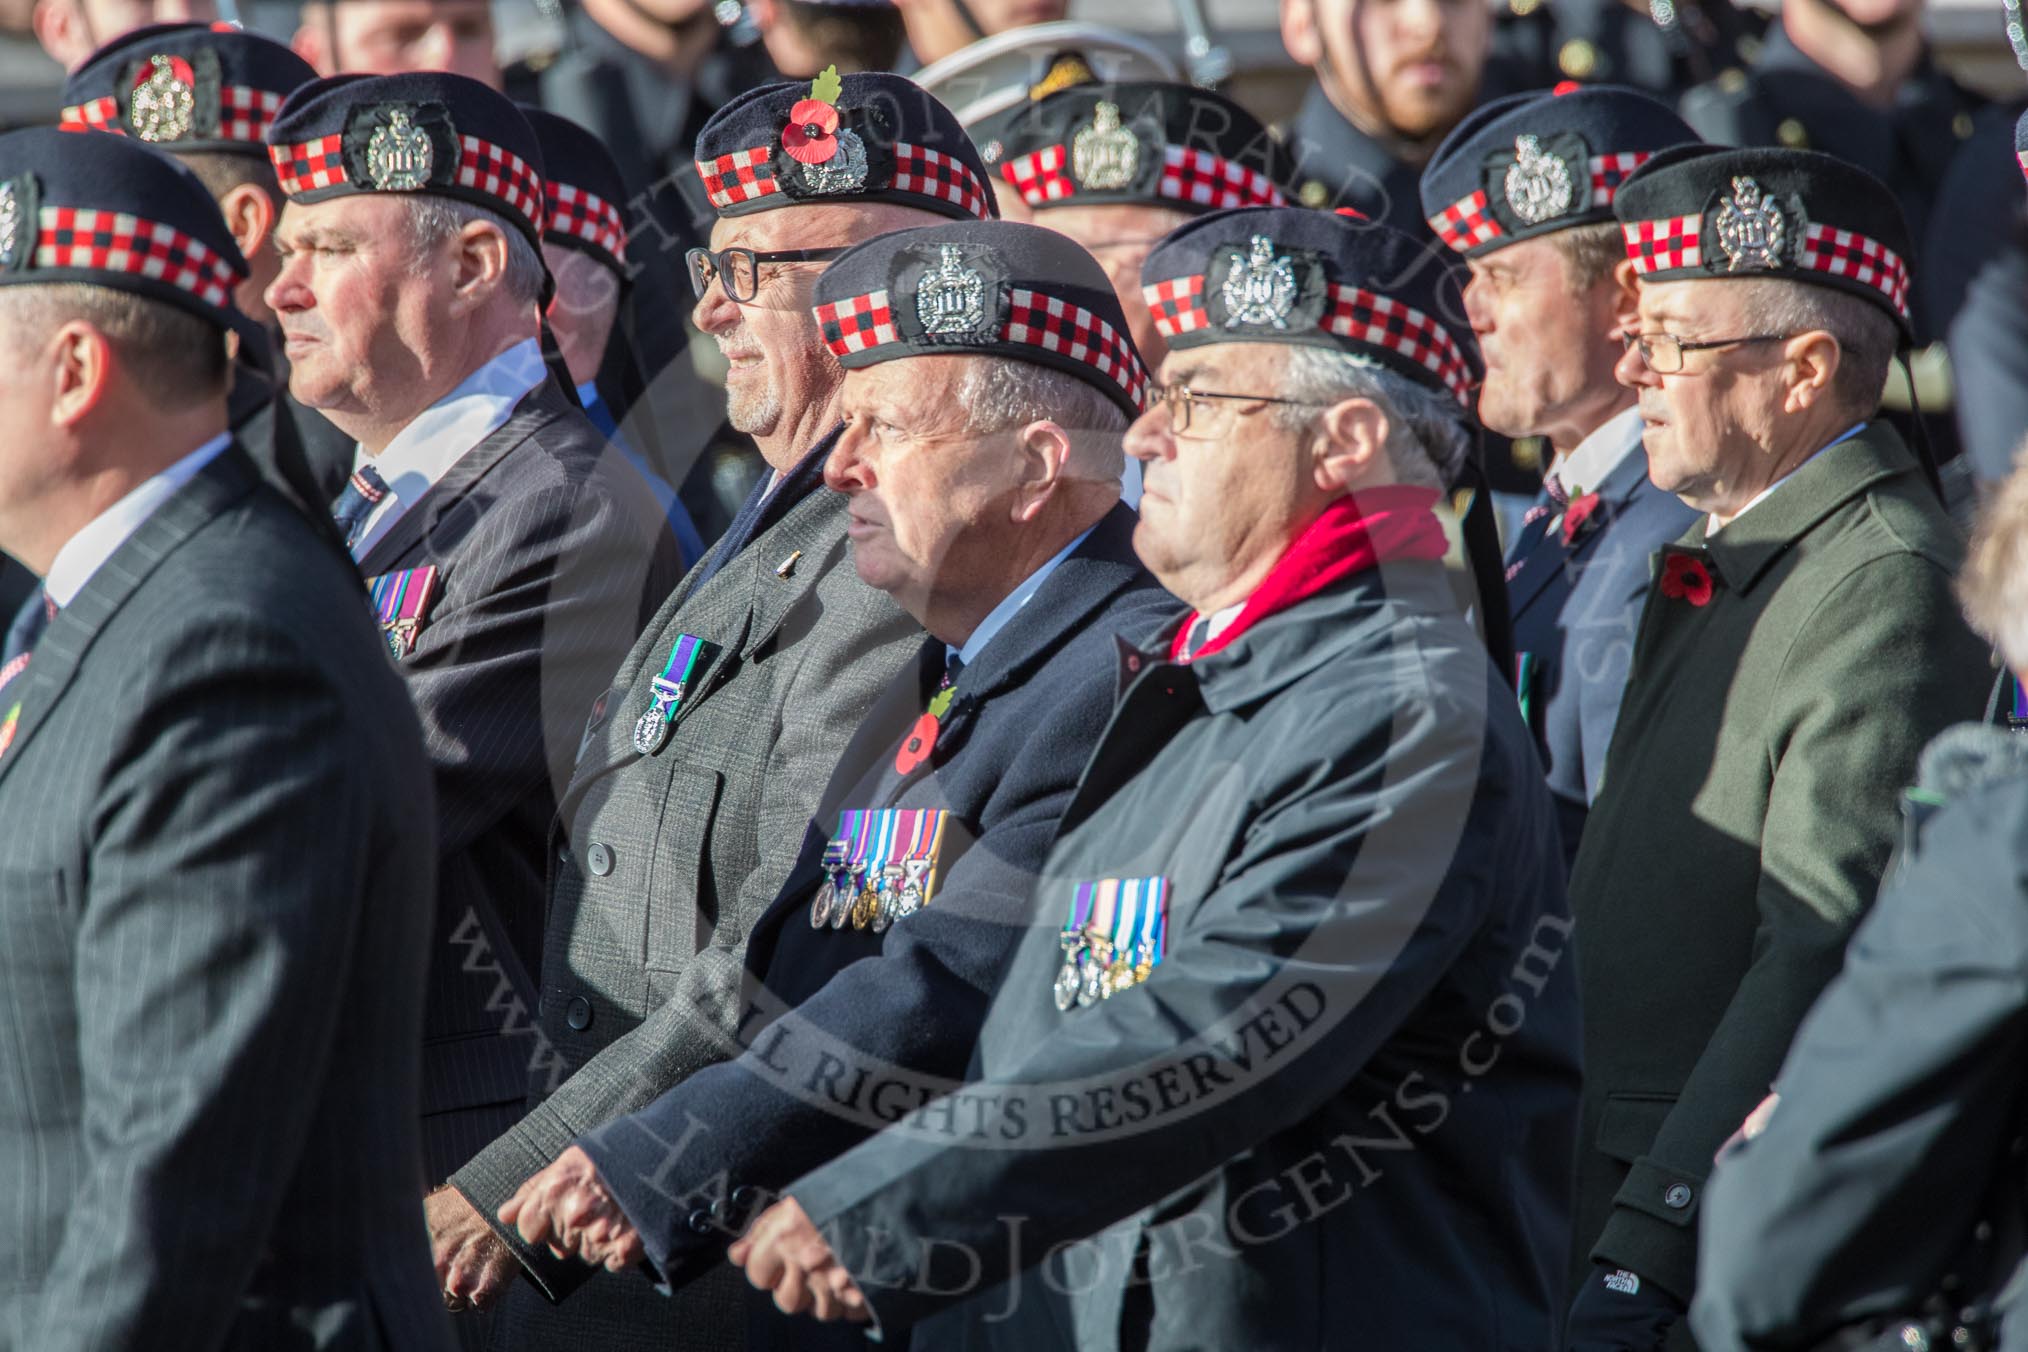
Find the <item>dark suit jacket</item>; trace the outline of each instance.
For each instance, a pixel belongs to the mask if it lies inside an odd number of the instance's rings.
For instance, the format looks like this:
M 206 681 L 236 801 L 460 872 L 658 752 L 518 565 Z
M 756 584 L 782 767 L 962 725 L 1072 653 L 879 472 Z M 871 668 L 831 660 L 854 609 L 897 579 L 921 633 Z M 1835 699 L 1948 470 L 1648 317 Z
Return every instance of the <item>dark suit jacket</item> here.
M 433 891 L 429 772 L 416 719 L 367 614 L 356 576 L 258 477 L 236 447 L 222 454 L 146 520 L 51 623 L 6 699 L 23 707 L 17 736 L 0 766 L 0 1140 L 0 1345 L 22 1349 L 399 1349 L 445 1347 L 448 1334 L 419 1217 L 418 1081 L 425 939 Z
M 1543 1352 L 1558 1336 L 1578 1079 L 1576 981 L 1549 798 L 1511 697 L 1433 563 L 1399 562 L 1357 574 L 1258 623 L 1223 650 L 1182 667 L 1167 660 L 1169 631 L 1121 656 L 1123 694 L 1065 813 L 968 1078 L 948 1112 L 916 1113 L 787 1188 L 827 1233 L 890 1337 L 914 1323 L 916 1347 L 1220 1349 L 1456 1349 Z M 1080 883 L 1158 878 L 1169 881 L 1167 953 L 1140 985 L 1061 1011 L 1051 989 L 1065 956 L 1059 936 Z M 1023 1267 L 1016 1288 L 953 1303 Z
M 592 1128 L 643 1105 L 700 1067 L 736 1054 L 742 963 L 748 932 L 788 878 L 838 756 L 878 695 L 916 652 L 922 631 L 890 598 L 861 582 L 848 555 L 845 498 L 823 487 L 818 472 L 834 438 L 826 437 L 770 498 L 743 549 L 722 537 L 642 633 L 603 694 L 578 706 L 583 737 L 552 835 L 539 1019 L 540 1058 L 524 1070 L 525 1107 L 453 1179 L 488 1218 L 528 1178 Z M 666 1300 L 631 1274 L 598 1274 L 531 1250 L 504 1230 L 532 1283 L 514 1283 L 497 1314 L 502 1346 L 544 1349 L 583 1342 L 613 1349 L 666 1349 L 680 1330 L 690 1350 L 738 1345 L 741 1314 L 737 1273 Z M 665 746 L 644 757 L 633 746 L 633 731 L 676 639 L 685 633 L 711 642 L 716 652 L 693 675 Z
M 366 578 L 427 566 L 438 568 L 437 594 L 410 654 L 402 662 L 436 772 L 440 880 L 424 1047 L 424 1159 L 432 1182 L 446 1178 L 517 1115 L 538 1045 L 531 1019 L 542 923 L 547 832 L 577 739 L 583 712 L 641 619 L 673 586 L 675 550 L 629 468 L 555 385 L 545 382 L 527 396 L 502 427 L 465 454 L 368 552 L 359 565 Z
M 1696 1225 L 1714 1154 L 1764 1096 L 1801 1017 L 1837 970 L 1851 930 L 1875 895 L 1895 837 L 1897 801 L 1925 740 L 1952 722 L 1980 715 L 1992 678 L 1985 648 L 1966 629 L 1950 590 L 1963 545 L 1897 434 L 1877 421 L 1808 462 L 1771 496 L 1708 538 L 1702 520 L 1664 554 L 1663 569 L 1700 568 L 1710 588 L 1655 586 L 1643 614 L 1622 714 L 1572 878 L 1586 1025 L 1585 1082 L 1572 1287 L 1589 1273 L 1593 1259 L 1633 1271 L 1685 1302 L 1695 1289 Z
M 652 1262 L 676 1282 L 717 1261 L 743 1217 L 729 1214 L 731 1194 L 778 1188 L 843 1152 L 966 1071 L 989 1000 L 1018 941 L 1030 891 L 1085 761 L 1113 709 L 1117 634 L 1146 631 L 1181 605 L 1153 581 L 1133 552 L 1134 512 L 1117 504 L 959 676 L 930 759 L 903 775 L 896 757 L 946 670 L 945 645 L 926 639 L 920 661 L 898 675 L 854 736 L 825 794 L 825 804 L 791 877 L 754 931 L 747 953 L 750 1017 L 740 1034 L 755 1050 L 698 1072 L 641 1111 L 593 1132 L 582 1142 L 647 1240 Z M 809 918 L 826 840 L 843 809 L 940 808 L 950 813 L 932 903 L 883 933 L 852 928 L 813 930 Z M 665 1152 L 656 1136 L 694 1124 L 679 1165 L 651 1189 L 640 1182 Z M 790 1346 L 813 1330 L 772 1319 L 776 1340 Z
M 10 556 L 0 553 L 0 616 L 10 620 L 20 609 L 30 594 L 39 590 L 39 579 L 24 566 Z
M 1530 682 L 1521 694 L 1556 803 L 1567 863 L 1574 860 L 1590 801 L 1597 791 L 1629 671 L 1638 619 L 1649 588 L 1654 552 L 1689 529 L 1697 512 L 1649 482 L 1644 454 L 1638 444 L 1596 490 L 1600 499 L 1592 516 L 1567 546 L 1554 516 L 1541 518 L 1520 533 L 1508 558 L 1522 566 L 1508 585 L 1517 654 L 1527 654 Z M 1545 493 L 1537 505 L 1553 507 Z

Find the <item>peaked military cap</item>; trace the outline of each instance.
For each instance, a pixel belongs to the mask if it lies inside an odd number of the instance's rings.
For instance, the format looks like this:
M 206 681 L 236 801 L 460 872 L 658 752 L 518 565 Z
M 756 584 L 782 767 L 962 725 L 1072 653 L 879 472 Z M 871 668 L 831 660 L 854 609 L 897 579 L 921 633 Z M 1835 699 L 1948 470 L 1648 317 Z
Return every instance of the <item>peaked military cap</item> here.
M 317 78 L 314 69 L 285 45 L 226 24 L 155 24 L 132 31 L 103 46 L 65 81 L 59 124 L 66 130 L 89 129 L 122 133 L 176 151 L 223 151 L 266 156 L 265 136 L 288 94 Z
M 1671 108 L 1634 89 L 1611 86 L 1559 86 L 1560 92 L 1526 93 L 1495 100 L 1475 110 L 1443 140 L 1419 183 L 1423 210 L 1431 229 L 1453 250 L 1475 258 L 1524 239 L 1571 227 L 1614 220 L 1611 205 L 1622 182 L 1658 151 L 1700 141 L 1696 133 Z
M 1146 407 L 1149 379 L 1106 273 L 1088 253 L 1060 233 L 1031 225 L 996 220 L 928 226 L 884 234 L 851 248 L 820 275 L 813 294 L 813 309 L 828 347 L 847 370 L 911 356 L 961 354 L 1001 356 L 1057 369 L 1083 380 L 1106 394 L 1132 419 Z
M 1141 269 L 1144 294 L 1158 329 L 1174 349 L 1241 341 L 1324 347 L 1364 356 L 1472 406 L 1475 358 L 1457 279 L 1449 268 L 1433 264 L 1424 245 L 1394 230 L 1351 216 L 1294 207 L 1240 209 L 1207 215 L 1176 229 L 1153 250 Z
M 773 84 L 754 89 L 722 106 L 698 133 L 696 169 L 717 214 L 729 218 L 802 203 L 887 202 L 957 218 L 987 219 L 998 215 L 978 153 L 953 114 L 934 97 L 904 77 L 883 73 L 836 74 L 833 67 L 814 81 Z
M 185 165 L 134 140 L 111 135 L 77 135 L 44 126 L 0 135 L 0 284 L 84 283 L 125 291 L 179 307 L 226 329 L 244 321 L 232 304 L 233 289 L 248 275 L 246 265 L 208 189 Z
M 1882 182 L 1857 167 L 1820 152 L 1779 148 L 1729 149 L 1692 145 L 1656 155 L 1621 188 L 1614 205 L 1634 270 L 1645 281 L 1771 277 L 1841 289 L 1881 305 L 1909 333 L 1910 237 L 1896 198 Z
M 1191 212 L 1284 204 L 1295 166 L 1282 145 L 1254 115 L 1222 95 L 1174 82 L 1136 82 L 1105 85 L 1077 85 L 1047 96 L 1018 113 L 1004 133 L 1005 154 L 998 171 L 1032 209 L 1079 204 L 1134 204 L 1164 206 Z
M 619 167 L 605 144 L 594 133 L 561 116 L 536 107 L 516 105 L 535 133 L 544 170 L 544 215 L 541 236 L 547 242 L 582 252 L 605 264 L 625 279 L 630 273 L 625 259 L 627 234 L 621 206 L 627 197 Z
M 544 211 L 541 156 L 534 131 L 511 100 L 478 81 L 451 73 L 430 72 L 375 76 L 352 74 L 323 78 L 297 89 L 280 111 L 267 139 L 282 191 L 289 199 L 308 204 L 358 193 L 422 193 L 458 199 L 499 213 L 539 248 Z

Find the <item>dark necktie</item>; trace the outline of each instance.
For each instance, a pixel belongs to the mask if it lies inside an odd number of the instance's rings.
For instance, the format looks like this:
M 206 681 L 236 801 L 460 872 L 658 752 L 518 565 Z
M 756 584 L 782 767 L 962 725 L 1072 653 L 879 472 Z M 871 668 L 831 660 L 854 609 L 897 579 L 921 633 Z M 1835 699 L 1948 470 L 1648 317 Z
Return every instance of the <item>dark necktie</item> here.
M 1557 475 L 1553 471 L 1545 476 L 1542 486 L 1549 503 L 1538 502 L 1532 505 L 1525 512 L 1522 525 L 1524 531 L 1540 522 L 1556 516 L 1567 510 L 1569 501 L 1568 492 Z M 1527 556 L 1518 554 L 1505 568 L 1505 580 L 1511 584 L 1523 568 Z
M 4 690 L 27 670 L 34 647 L 59 609 L 45 591 L 38 589 L 25 603 L 8 628 L 3 651 L 0 651 L 0 693 Z
M 332 516 L 349 550 L 355 545 L 373 511 L 387 494 L 387 485 L 371 464 L 363 464 L 351 474 L 344 488 L 331 504 Z

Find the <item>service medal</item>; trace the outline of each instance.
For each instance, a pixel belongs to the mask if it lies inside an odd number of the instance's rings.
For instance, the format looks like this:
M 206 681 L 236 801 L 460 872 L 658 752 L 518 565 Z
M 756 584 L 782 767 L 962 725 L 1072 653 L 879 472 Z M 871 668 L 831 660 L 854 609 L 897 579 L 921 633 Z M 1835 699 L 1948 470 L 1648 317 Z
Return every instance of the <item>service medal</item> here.
M 1094 935 L 1089 950 L 1089 958 L 1082 966 L 1080 987 L 1077 998 L 1080 1006 L 1090 1006 L 1108 994 L 1104 984 L 1106 973 L 1111 965 L 1111 946 L 1109 942 Z
M 1078 1001 L 1081 979 L 1076 960 L 1072 958 L 1065 961 L 1056 976 L 1053 989 L 1055 1004 L 1059 1011 L 1068 1012 Z
M 821 930 L 828 924 L 837 890 L 835 870 L 826 869 L 825 880 L 818 890 L 813 901 L 810 916 L 811 928 Z
M 671 725 L 666 715 L 666 706 L 658 699 L 654 707 L 641 715 L 635 725 L 632 737 L 632 743 L 637 752 L 645 756 L 653 756 L 665 745 L 670 733 Z
M 867 867 L 863 862 L 855 861 L 846 868 L 846 882 L 840 890 L 840 896 L 834 904 L 830 922 L 831 928 L 835 931 L 843 928 L 847 920 L 858 913 L 864 894 L 863 878 Z
M 921 908 L 926 899 L 926 883 L 928 875 L 935 862 L 933 858 L 912 858 L 904 861 L 905 881 L 896 904 L 896 919 L 906 918 Z

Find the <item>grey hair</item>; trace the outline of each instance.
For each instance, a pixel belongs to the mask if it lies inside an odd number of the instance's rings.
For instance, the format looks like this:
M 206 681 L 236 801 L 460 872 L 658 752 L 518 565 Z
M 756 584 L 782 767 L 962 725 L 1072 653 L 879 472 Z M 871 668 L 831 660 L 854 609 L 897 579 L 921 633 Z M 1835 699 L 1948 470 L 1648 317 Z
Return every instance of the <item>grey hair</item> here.
M 497 212 L 459 200 L 433 195 L 418 195 L 407 199 L 411 244 L 419 261 L 470 223 L 485 222 L 500 230 L 507 241 L 508 255 L 503 284 L 509 295 L 522 304 L 533 305 L 539 301 L 546 273 L 543 260 L 526 235 Z
M 1323 408 L 1352 397 L 1372 400 L 1385 415 L 1390 429 L 1386 450 L 1397 479 L 1402 483 L 1442 489 L 1452 484 L 1465 465 L 1471 441 L 1458 401 L 1360 355 L 1313 346 L 1290 347 L 1278 395 L 1302 403 L 1272 406 L 1275 418 L 1288 430 L 1299 431 L 1310 425 Z
M 1734 284 L 1751 288 L 1744 311 L 1755 316 L 1758 332 L 1793 335 L 1814 330 L 1829 332 L 1838 341 L 1843 356 L 1832 382 L 1832 395 L 1840 408 L 1857 418 L 1869 416 L 1879 407 L 1891 362 L 1899 342 L 1899 328 L 1880 306 L 1855 294 L 1821 285 L 1767 278 Z
M 1112 399 L 1086 381 L 1057 370 L 1024 361 L 981 356 L 970 363 L 958 383 L 957 402 L 967 412 L 969 429 L 979 434 L 996 432 L 1047 419 L 1070 433 L 1080 466 L 1094 478 L 1117 478 L 1124 467 L 1121 439 L 1128 425 L 1127 415 Z

